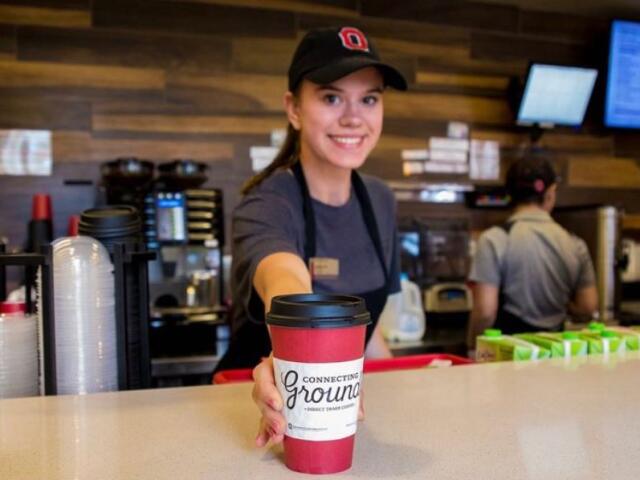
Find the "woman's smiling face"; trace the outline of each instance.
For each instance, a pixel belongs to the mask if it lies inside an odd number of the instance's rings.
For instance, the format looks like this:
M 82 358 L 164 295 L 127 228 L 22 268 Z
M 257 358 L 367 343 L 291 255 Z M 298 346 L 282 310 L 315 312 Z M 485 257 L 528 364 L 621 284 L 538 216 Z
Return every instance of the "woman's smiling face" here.
M 381 133 L 383 120 L 383 109 L 382 94 L 384 86 L 382 74 L 374 67 L 366 67 L 327 85 L 321 85 L 305 80 L 301 83 L 299 94 L 296 98 L 289 91 L 285 97 L 285 103 L 290 123 L 300 132 L 300 152 L 305 161 L 326 162 L 336 167 L 351 169 L 359 168 L 364 162 L 377 143 Z

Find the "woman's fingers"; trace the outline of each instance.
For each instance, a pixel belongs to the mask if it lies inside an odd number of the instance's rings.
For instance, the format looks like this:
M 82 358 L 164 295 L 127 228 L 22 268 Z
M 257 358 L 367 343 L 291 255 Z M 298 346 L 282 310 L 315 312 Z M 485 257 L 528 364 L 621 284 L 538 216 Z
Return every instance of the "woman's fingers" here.
M 277 417 L 263 416 L 260 421 L 258 433 L 255 440 L 256 446 L 261 447 L 265 446 L 270 440 L 273 445 L 283 441 L 285 428 L 284 419 L 281 415 L 276 412 Z
M 253 391 L 253 398 L 262 413 L 264 413 L 265 409 L 272 409 L 278 411 L 282 410 L 282 399 L 275 384 L 275 380 L 273 370 L 273 362 L 271 356 L 256 366 L 253 371 L 254 386 Z
M 262 415 L 256 440 L 257 447 L 263 447 L 270 441 L 274 444 L 282 442 L 285 430 L 285 421 L 284 416 L 279 412 L 282 408 L 282 399 L 277 389 L 273 372 L 273 365 L 272 358 L 270 357 L 261 362 L 253 371 L 254 385 L 252 396 Z
M 264 419 L 261 419 L 260 421 L 258 433 L 255 440 L 255 443 L 257 447 L 262 447 L 266 445 L 268 443 L 269 437 L 268 431 L 265 425 Z

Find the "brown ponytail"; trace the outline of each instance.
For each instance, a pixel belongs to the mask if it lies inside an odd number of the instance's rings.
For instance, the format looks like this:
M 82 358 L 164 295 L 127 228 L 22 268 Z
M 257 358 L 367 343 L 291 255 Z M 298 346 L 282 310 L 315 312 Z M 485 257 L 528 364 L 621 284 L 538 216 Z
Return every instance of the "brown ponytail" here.
M 300 134 L 290 123 L 287 128 L 287 132 L 285 140 L 280 150 L 272 162 L 263 170 L 246 181 L 241 190 L 243 195 L 248 193 L 277 170 L 289 168 L 296 162 L 299 156 L 299 138 Z

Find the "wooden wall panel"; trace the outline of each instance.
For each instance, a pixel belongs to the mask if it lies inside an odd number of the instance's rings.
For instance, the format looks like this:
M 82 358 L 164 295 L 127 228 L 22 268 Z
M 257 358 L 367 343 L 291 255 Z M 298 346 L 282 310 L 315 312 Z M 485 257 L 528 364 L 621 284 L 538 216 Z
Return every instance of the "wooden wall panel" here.
M 25 62 L 2 60 L 0 64 L 0 87 L 48 87 L 52 88 L 65 87 L 116 89 L 147 90 L 163 90 L 165 86 L 165 73 L 159 70 L 117 67 L 66 65 L 44 62 Z
M 619 188 L 640 188 L 640 165 L 632 159 L 604 157 L 589 157 L 569 158 L 568 185 L 572 187 Z M 640 201 L 640 191 L 638 198 Z
M 188 158 L 207 163 L 218 161 L 225 161 L 229 162 L 233 159 L 234 151 L 233 144 L 229 142 L 169 140 L 151 139 L 120 139 L 94 138 L 90 133 L 73 131 L 56 131 L 53 135 L 53 153 L 57 163 L 90 162 L 101 162 L 120 157 L 131 157 L 148 158 L 158 161 L 169 161 L 176 158 Z
M 560 43 L 552 41 L 512 35 L 493 34 L 475 31 L 472 35 L 472 57 L 479 59 L 502 59 L 506 60 L 527 58 L 533 61 L 562 64 L 589 64 L 598 60 L 592 56 L 590 51 L 583 46 L 569 43 Z
M 46 7 L 58 9 L 77 10 L 81 10 L 90 11 L 91 0 L 3 0 L 2 3 L 9 5 L 28 7 L 28 6 L 35 7 Z
M 282 128 L 286 123 L 285 114 L 265 116 L 177 116 L 109 114 L 94 114 L 92 122 L 93 130 L 97 132 L 105 131 L 136 132 L 174 133 L 191 134 L 221 134 L 228 133 L 269 134 L 272 129 Z
M 598 154 L 604 157 L 609 157 L 613 156 L 613 139 L 609 137 L 578 135 L 568 133 L 556 132 L 548 132 L 543 135 L 539 142 L 540 147 L 549 151 L 561 153 L 577 153 L 589 155 L 593 155 Z M 472 138 L 483 140 L 495 140 L 499 141 L 502 147 L 515 149 L 515 148 L 527 146 L 529 133 L 524 129 L 514 129 L 513 131 L 478 129 L 472 129 L 471 134 Z
M 98 182 L 98 163 L 121 156 L 137 156 L 160 162 L 183 156 L 208 163 L 211 174 L 209 185 L 225 188 L 227 215 L 238 200 L 241 183 L 251 174 L 250 146 L 270 144 L 270 131 L 286 127 L 282 98 L 287 86 L 286 72 L 298 40 L 310 29 L 347 24 L 362 28 L 373 38 L 384 59 L 401 69 L 410 83 L 409 93 L 386 92 L 384 133 L 363 170 L 387 179 L 402 180 L 401 149 L 426 147 L 430 136 L 446 136 L 449 120 L 468 121 L 472 138 L 500 141 L 504 166 L 530 144 L 528 130 L 514 126 L 514 115 L 506 98 L 510 78 L 524 76 L 530 60 L 578 63 L 601 61 L 607 44 L 605 19 L 535 11 L 511 6 L 447 0 L 411 0 L 400 2 L 371 0 L 0 0 L 0 128 L 32 128 L 53 130 L 54 171 L 51 178 L 0 177 L 0 204 L 16 206 L 8 217 L 0 219 L 0 234 L 9 229 L 13 240 L 22 239 L 31 194 L 46 189 L 55 193 L 54 204 L 62 215 L 89 206 L 95 197 L 95 187 L 65 187 L 65 178 L 86 178 Z M 580 130 L 561 128 L 546 132 L 540 141 L 562 170 L 561 204 L 595 201 L 613 202 L 640 213 L 633 159 L 640 160 L 640 134 L 605 131 L 598 123 L 603 93 L 596 91 L 587 125 Z M 425 215 L 466 216 L 477 227 L 491 225 L 502 213 L 470 211 L 459 205 L 446 208 L 417 204 L 405 211 L 422 211 Z M 409 179 L 421 182 L 470 182 L 466 176 L 430 174 Z
M 293 38 L 295 34 L 294 14 L 290 12 L 194 3 L 187 2 L 179 3 L 144 0 L 93 0 L 93 24 L 98 27 L 109 27 L 127 29 L 136 29 L 187 34 L 197 33 L 218 36 L 257 36 L 283 38 Z
M 16 27 L 11 25 L 0 25 L 0 59 L 14 59 L 16 54 Z
M 504 5 L 488 4 L 477 2 L 438 0 L 411 0 L 391 2 L 387 0 L 362 0 L 361 10 L 363 15 L 388 18 L 397 18 L 407 20 L 416 20 L 431 23 L 478 29 L 515 32 L 517 28 L 519 11 L 517 7 Z
M 91 16 L 88 10 L 65 9 L 41 7 L 10 5 L 0 5 L 0 23 L 19 25 L 41 25 L 65 27 L 88 27 L 91 23 Z
M 254 7 L 267 9 L 327 15 L 336 15 L 354 18 L 358 16 L 357 7 L 357 0 L 188 0 L 195 3 L 226 5 L 238 7 Z M 170 1 L 183 2 L 186 0 L 172 0 Z
M 497 57 L 487 58 L 479 58 L 473 55 L 471 51 L 463 55 L 435 55 L 426 51 L 418 57 L 418 71 L 431 72 L 429 71 L 466 74 L 497 75 L 516 76 L 523 75 L 530 61 L 526 58 L 501 58 Z
M 383 39 L 402 41 L 416 42 L 428 45 L 459 46 L 469 46 L 470 32 L 466 29 L 435 25 L 417 21 L 395 19 L 391 21 L 386 18 L 379 18 L 368 16 L 362 16 L 357 18 L 321 15 L 307 15 L 303 14 L 298 16 L 298 28 L 302 31 L 326 27 L 332 27 L 346 24 L 360 28 L 376 39 Z
M 403 93 L 391 91 L 385 95 L 385 112 L 392 117 L 401 118 L 428 119 L 465 121 L 474 124 L 504 124 L 510 122 L 512 116 L 507 104 L 503 100 L 484 98 L 470 97 L 459 95 L 433 94 Z
M 7 95 L 0 94 L 0 128 L 6 129 L 19 128 L 23 129 L 90 130 L 91 126 L 91 105 L 87 102 L 70 101 L 50 99 L 41 99 L 28 96 L 11 94 Z M 0 176 L 0 183 L 3 177 Z
M 283 97 L 287 87 L 287 76 L 232 74 L 225 74 L 216 76 L 172 75 L 169 79 L 169 89 L 191 88 L 208 89 L 212 92 L 226 92 L 238 95 L 253 102 L 254 110 L 261 110 L 283 112 Z
M 543 12 L 539 11 L 522 11 L 520 17 L 520 31 L 524 34 L 544 38 L 574 43 L 583 44 L 589 43 L 607 31 L 608 25 L 607 19 L 592 18 L 575 15 Z
M 214 72 L 228 69 L 231 59 L 231 41 L 207 36 L 190 36 L 178 37 L 167 35 L 103 29 L 69 29 L 38 27 L 23 27 L 18 30 L 18 43 L 20 47 L 18 54 L 19 60 L 54 62 L 72 64 L 101 65 L 110 65 L 139 68 L 161 68 L 169 70 L 183 70 L 201 72 Z
M 239 72 L 261 74 L 270 74 L 282 76 L 286 75 L 297 44 L 297 39 L 268 39 L 253 37 L 248 37 L 244 38 L 232 38 L 233 65 L 233 70 Z

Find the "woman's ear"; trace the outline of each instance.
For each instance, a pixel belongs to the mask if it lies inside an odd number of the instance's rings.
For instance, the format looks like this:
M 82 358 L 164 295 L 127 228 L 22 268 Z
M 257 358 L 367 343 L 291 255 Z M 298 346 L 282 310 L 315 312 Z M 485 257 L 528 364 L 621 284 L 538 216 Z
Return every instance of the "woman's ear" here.
M 285 109 L 289 122 L 295 130 L 300 130 L 301 126 L 299 111 L 298 99 L 294 95 L 292 92 L 289 91 L 284 94 L 284 103 Z

